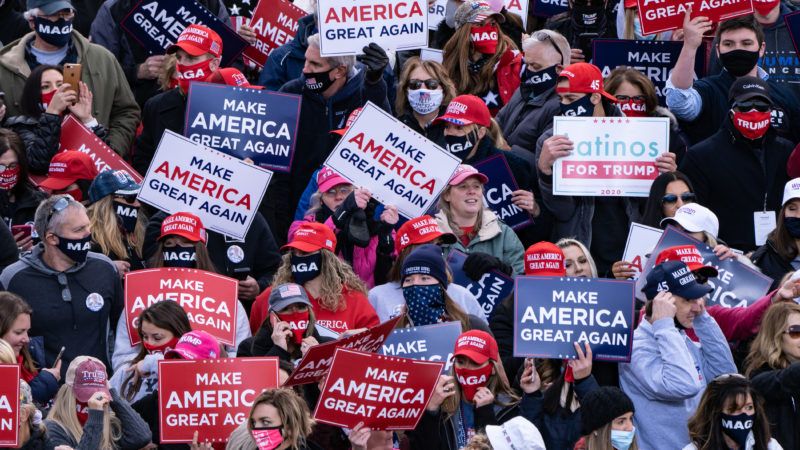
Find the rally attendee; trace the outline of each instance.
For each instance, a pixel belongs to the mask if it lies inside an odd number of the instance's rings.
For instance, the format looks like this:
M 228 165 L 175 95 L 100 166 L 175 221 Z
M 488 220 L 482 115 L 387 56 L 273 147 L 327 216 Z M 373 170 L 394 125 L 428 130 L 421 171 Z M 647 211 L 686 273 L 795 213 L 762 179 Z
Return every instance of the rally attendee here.
M 88 189 L 98 173 L 95 163 L 88 154 L 78 150 L 67 150 L 56 154 L 50 161 L 47 178 L 39 183 L 39 187 L 53 194 L 68 194 L 77 202 L 83 202 L 88 199 Z
M 479 433 L 472 437 L 463 450 L 507 450 L 511 449 L 538 450 L 546 450 L 545 444 L 540 432 L 532 423 L 523 417 L 518 416 L 508 421 L 501 425 L 489 425 L 486 427 L 485 434 Z
M 61 386 L 45 421 L 47 448 L 52 448 L 63 445 L 79 449 L 96 450 L 114 448 L 122 450 L 139 450 L 151 441 L 151 434 L 146 424 L 127 402 L 120 398 L 116 390 L 109 390 L 106 366 L 98 359 L 88 356 L 78 356 L 70 363 L 66 373 L 65 384 Z
M 564 261 L 566 276 L 570 277 L 587 278 L 597 278 L 598 274 L 596 266 L 593 258 L 586 246 L 576 239 L 566 238 L 562 238 L 555 244 L 564 252 Z
M 53 367 L 60 350 L 64 346 L 62 374 L 73 359 L 80 355 L 92 356 L 104 362 L 108 360 L 108 331 L 117 321 L 123 309 L 123 294 L 120 278 L 113 263 L 106 256 L 89 251 L 91 238 L 90 222 L 83 205 L 66 195 L 56 195 L 43 201 L 37 209 L 35 216 L 36 229 L 41 241 L 32 251 L 0 273 L 0 286 L 26 300 L 36 313 L 31 322 L 30 335 L 44 337 L 45 367 Z
M 440 123 L 433 123 L 433 120 L 443 113 L 450 101 L 457 96 L 454 84 L 443 66 L 437 62 L 412 57 L 405 62 L 398 82 L 395 112 L 400 121 L 437 144 L 444 147 L 444 125 Z
M 692 146 L 680 166 L 680 170 L 690 178 L 699 200 L 720 217 L 720 237 L 730 246 L 745 251 L 756 249 L 753 212 L 773 212 L 779 210 L 782 189 L 788 179 L 786 163 L 794 147 L 790 142 L 777 136 L 770 124 L 770 112 L 773 108 L 773 88 L 759 78 L 743 76 L 733 82 L 729 94 L 730 112 L 719 130 L 706 140 Z M 735 180 L 749 180 L 745 188 Z
M 568 11 L 549 18 L 544 27 L 554 30 L 565 36 L 571 47 L 570 63 L 589 62 L 592 58 L 592 41 L 597 38 L 612 38 L 617 36 L 615 14 L 618 3 L 606 0 L 568 0 Z
M 524 272 L 522 259 L 524 248 L 512 229 L 500 221 L 496 215 L 484 205 L 483 186 L 489 179 L 471 166 L 462 164 L 457 169 L 440 196 L 439 201 L 440 212 L 436 214 L 436 219 L 443 232 L 454 234 L 458 239 L 455 243 L 442 245 L 446 255 L 453 250 L 458 250 L 469 255 L 464 264 L 464 270 L 471 279 L 479 279 L 482 274 L 493 269 L 498 269 L 508 274 Z
M 136 330 L 141 342 L 134 347 L 137 352 L 134 358 L 117 368 L 110 380 L 110 387 L 116 389 L 127 402 L 132 403 L 157 390 L 158 374 L 158 361 L 163 360 L 164 354 L 175 347 L 181 336 L 191 331 L 191 325 L 187 314 L 177 302 L 171 301 L 160 301 L 141 311 L 136 324 Z M 114 346 L 120 345 L 120 351 L 129 352 L 130 342 L 117 340 Z
M 292 223 L 288 236 L 290 240 L 300 225 L 306 222 L 317 222 L 326 224 L 334 230 L 337 240 L 337 254 L 350 265 L 369 288 L 385 282 L 385 275 L 391 265 L 394 243 L 392 238 L 393 228 L 399 218 L 397 208 L 392 205 L 385 207 L 376 221 L 377 201 L 373 200 L 369 191 L 364 188 L 356 188 L 346 179 L 325 165 L 316 175 L 317 192 L 311 196 L 308 209 L 303 219 Z
M 770 422 L 764 409 L 763 400 L 745 376 L 736 373 L 722 375 L 709 382 L 707 387 L 694 414 L 689 420 L 688 425 L 691 442 L 682 450 L 696 450 L 706 448 L 724 448 L 744 450 L 762 449 L 780 450 L 781 446 L 770 436 Z
M 487 3 L 470 0 L 463 3 L 455 13 L 454 20 L 456 31 L 444 47 L 443 65 L 453 80 L 458 93 L 475 95 L 481 98 L 494 116 L 508 102 L 519 86 L 522 66 L 522 56 L 517 47 L 498 25 L 506 20 L 502 14 L 493 12 Z
M 44 450 L 46 447 L 46 430 L 42 420 L 42 415 L 41 411 L 37 409 L 30 386 L 25 381 L 20 381 L 19 436 L 18 442 L 21 444 L 17 448 L 24 450 Z
M 20 366 L 20 376 L 22 380 L 28 383 L 35 401 L 40 405 L 44 405 L 52 399 L 58 389 L 58 383 L 61 377 L 61 361 L 57 361 L 53 367 L 46 366 L 44 360 L 44 345 L 42 337 L 30 337 L 28 333 L 31 327 L 32 310 L 28 304 L 18 296 L 9 292 L 0 292 L 0 339 L 8 343 L 13 351 L 14 355 L 13 361 Z
M 645 306 L 645 319 L 641 321 L 634 334 L 631 362 L 619 364 L 620 386 L 631 398 L 638 412 L 635 421 L 637 426 L 639 443 L 642 448 L 682 448 L 690 442 L 685 423 L 698 404 L 707 382 L 722 374 L 736 372 L 730 348 L 718 325 L 705 309 L 704 297 L 712 290 L 712 286 L 699 284 L 687 265 L 679 261 L 667 261 L 655 267 L 647 276 L 647 282 L 643 290 L 648 300 Z M 690 341 L 681 330 L 692 328 L 700 340 L 699 344 Z
M 0 49 L 0 91 L 5 91 L 5 103 L 8 109 L 6 113 L 9 117 L 23 114 L 22 107 L 25 82 L 32 70 L 41 64 L 58 65 L 76 63 L 81 65 L 81 79 L 86 85 L 86 90 L 80 89 L 79 94 L 93 96 L 91 115 L 108 130 L 107 143 L 117 152 L 124 155 L 128 150 L 139 122 L 139 111 L 120 65 L 112 54 L 98 45 L 91 43 L 77 31 L 72 30 L 76 12 L 70 0 L 30 0 L 25 15 L 33 31 Z
M 303 17 L 297 21 L 297 30 L 292 40 L 272 50 L 266 62 L 259 75 L 257 84 L 271 91 L 277 91 L 287 82 L 296 78 L 303 73 L 309 37 L 317 33 L 316 14 L 313 13 Z
M 0 128 L 0 168 L 4 169 L 0 173 L 0 216 L 9 229 L 15 225 L 28 225 L 28 232 L 20 231 L 14 234 L 14 239 L 18 248 L 22 251 L 30 250 L 35 235 L 33 230 L 35 210 L 46 195 L 36 188 L 30 180 L 26 154 L 21 140 L 17 134 L 8 129 Z
M 661 221 L 665 218 L 674 216 L 676 211 L 686 203 L 693 203 L 697 201 L 691 182 L 686 175 L 678 171 L 666 172 L 661 174 L 653 180 L 645 207 L 639 222 L 644 225 L 656 228 L 660 227 Z
M 273 286 L 288 283 L 295 283 L 302 285 L 310 299 L 317 324 L 338 333 L 372 327 L 380 324 L 377 315 L 367 299 L 365 286 L 350 266 L 340 260 L 335 254 L 336 238 L 331 229 L 322 223 L 306 222 L 297 229 L 292 240 L 280 250 L 286 251 L 273 281 Z M 269 298 L 272 288 L 268 288 L 258 296 L 251 311 L 250 320 L 251 331 L 257 331 L 268 315 Z
M 402 287 L 400 283 L 402 268 L 407 257 L 415 249 L 424 244 L 452 244 L 456 242 L 455 236 L 451 233 L 443 232 L 434 218 L 428 215 L 424 215 L 405 222 L 398 230 L 395 236 L 395 249 L 397 256 L 387 276 L 388 282 L 370 289 L 368 295 L 369 300 L 382 322 L 403 313 L 403 306 L 405 302 Z M 472 293 L 464 287 L 454 283 L 449 283 L 446 287 L 446 293 L 458 306 L 468 314 L 478 317 L 485 322 L 486 320 L 485 312 Z
M 616 24 L 617 36 L 619 39 L 634 40 L 672 40 L 675 33 L 668 31 L 644 35 L 641 24 L 638 11 L 638 4 L 636 0 L 623 0 L 616 9 Z
M 800 342 L 800 305 L 790 301 L 778 303 L 769 308 L 762 321 L 761 329 L 751 346 L 745 373 L 750 377 L 753 388 L 765 399 L 766 411 L 771 427 L 771 433 L 785 449 L 797 448 L 800 443 L 800 417 L 796 410 L 800 400 Z M 800 296 L 795 290 L 794 296 Z
M 522 17 L 509 11 L 505 6 L 503 0 L 482 0 L 489 8 L 492 12 L 504 17 L 498 21 L 499 27 L 515 44 L 517 48 L 521 48 L 525 28 L 522 22 Z M 443 49 L 456 32 L 456 12 L 459 6 L 463 4 L 465 0 L 447 0 L 445 7 L 445 18 L 437 26 L 436 30 L 433 34 L 430 46 L 437 49 Z M 428 0 L 429 6 L 433 6 L 435 0 Z
M 634 426 L 633 417 L 635 410 L 633 403 L 629 397 L 617 387 L 600 387 L 581 398 L 582 420 L 582 428 L 584 435 L 575 446 L 575 450 L 638 450 L 639 446 L 636 440 L 636 430 Z
M 105 140 L 109 132 L 92 116 L 92 104 L 93 96 L 84 83 L 79 86 L 71 86 L 63 83 L 62 69 L 56 66 L 44 64 L 35 68 L 25 82 L 21 99 L 20 115 L 8 118 L 4 125 L 18 133 L 24 144 L 31 172 L 37 174 L 46 174 L 51 158 L 58 152 L 62 121 L 65 114 L 71 113 L 100 139 Z
M 123 29 L 120 25 L 133 8 L 138 4 L 134 0 L 112 0 L 102 2 L 96 16 L 91 24 L 91 31 L 90 36 L 93 43 L 103 46 L 111 52 L 119 62 L 129 85 L 139 106 L 143 107 L 146 101 L 159 93 L 158 79 L 165 69 L 166 55 L 151 55 L 139 42 Z M 220 20 L 231 27 L 231 22 L 228 12 L 222 0 L 199 0 L 198 3 L 207 9 Z
M 796 178 L 785 183 L 782 206 L 778 214 L 775 227 L 769 234 L 765 244 L 758 248 L 751 256 L 753 263 L 766 275 L 773 279 L 772 289 L 779 284 L 784 275 L 795 270 L 800 270 L 800 261 L 797 257 L 800 252 L 800 179 Z
M 87 211 L 91 223 L 93 250 L 108 256 L 114 262 L 121 276 L 132 270 L 139 270 L 146 267 L 142 254 L 142 249 L 147 220 L 136 197 L 141 187 L 125 170 L 116 171 L 106 170 L 98 175 L 87 190 L 91 205 Z
M 552 128 L 543 133 L 537 142 L 536 155 L 539 185 L 545 205 L 553 214 L 555 219 L 554 233 L 557 238 L 572 237 L 586 244 L 594 256 L 599 276 L 606 276 L 614 262 L 620 260 L 625 246 L 630 222 L 637 220 L 640 214 L 641 200 L 629 197 L 582 197 L 553 195 L 553 166 L 556 159 L 571 154 L 574 144 L 567 136 L 553 135 Z M 622 113 L 615 105 L 618 100 L 603 89 L 603 81 L 600 70 L 596 66 L 586 63 L 577 63 L 567 67 L 560 73 L 556 90 L 559 97 L 562 116 L 620 117 Z M 657 157 L 656 162 L 659 172 L 675 171 L 676 166 L 674 153 L 665 152 Z
M 705 243 L 712 248 L 716 255 L 722 259 L 735 258 L 729 247 L 721 243 L 718 237 L 720 224 L 719 220 L 715 214 L 709 209 L 698 203 L 689 203 L 684 205 L 677 209 L 672 217 L 666 217 L 661 220 L 661 227 L 665 228 L 669 225 L 673 226 L 699 241 Z

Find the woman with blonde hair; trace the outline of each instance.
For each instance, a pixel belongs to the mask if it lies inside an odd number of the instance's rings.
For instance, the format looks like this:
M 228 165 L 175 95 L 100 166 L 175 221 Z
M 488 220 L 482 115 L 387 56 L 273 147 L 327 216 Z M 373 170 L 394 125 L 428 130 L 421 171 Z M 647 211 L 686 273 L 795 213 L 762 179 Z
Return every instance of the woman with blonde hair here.
M 287 450 L 311 450 L 322 449 L 318 445 L 307 440 L 315 425 L 305 400 L 293 391 L 289 389 L 271 389 L 263 392 L 256 398 L 250 411 L 248 419 L 230 434 L 226 449 L 231 450 L 249 450 L 264 449 Z M 256 441 L 264 443 L 259 446 Z
M 561 238 L 556 244 L 564 252 L 566 273 L 567 277 L 597 278 L 598 275 L 595 263 L 587 247 L 582 243 L 576 239 L 572 238 Z
M 30 386 L 24 381 L 20 380 L 19 426 L 19 437 L 18 441 L 20 444 L 17 448 L 24 450 L 42 450 L 46 448 L 46 441 L 45 443 L 46 431 L 42 419 L 42 414 L 35 405 Z
M 457 94 L 455 87 L 445 68 L 438 62 L 413 57 L 407 60 L 399 77 L 395 109 L 398 119 L 412 129 L 438 144 L 443 145 L 443 137 L 444 127 L 441 123 L 434 124 L 433 120 L 444 111 L 449 103 Z

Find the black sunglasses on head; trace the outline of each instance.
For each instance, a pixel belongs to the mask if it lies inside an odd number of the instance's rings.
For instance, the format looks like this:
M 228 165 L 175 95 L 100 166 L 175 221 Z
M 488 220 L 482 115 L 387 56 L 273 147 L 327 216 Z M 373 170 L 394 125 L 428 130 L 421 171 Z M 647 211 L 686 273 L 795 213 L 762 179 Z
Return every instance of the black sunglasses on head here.
M 662 197 L 662 204 L 666 204 L 678 202 L 677 201 L 679 197 L 685 203 L 691 203 L 696 202 L 696 196 L 694 193 L 686 192 L 679 196 L 675 194 L 667 194 Z
M 440 84 L 439 80 L 433 79 L 422 80 L 416 79 L 411 79 L 408 83 L 409 89 L 414 90 L 418 90 L 424 85 L 427 89 L 434 90 L 439 88 Z

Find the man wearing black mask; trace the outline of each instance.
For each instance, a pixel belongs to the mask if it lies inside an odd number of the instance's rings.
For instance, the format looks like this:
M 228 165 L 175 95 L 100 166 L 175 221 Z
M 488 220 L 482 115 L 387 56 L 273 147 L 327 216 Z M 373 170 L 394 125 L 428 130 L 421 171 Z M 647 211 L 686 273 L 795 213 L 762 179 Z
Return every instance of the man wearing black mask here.
M 606 0 L 569 0 L 569 8 L 567 12 L 552 17 L 545 23 L 545 28 L 556 31 L 566 37 L 572 49 L 570 59 L 564 64 L 588 61 L 592 60 L 592 41 L 596 38 L 616 38 L 616 24 L 615 19 L 617 2 Z

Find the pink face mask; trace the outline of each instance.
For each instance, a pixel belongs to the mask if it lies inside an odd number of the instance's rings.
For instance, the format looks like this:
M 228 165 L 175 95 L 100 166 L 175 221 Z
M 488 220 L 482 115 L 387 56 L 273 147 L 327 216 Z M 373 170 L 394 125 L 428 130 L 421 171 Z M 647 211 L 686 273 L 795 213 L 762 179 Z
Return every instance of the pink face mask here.
M 259 450 L 273 450 L 282 444 L 283 440 L 281 431 L 281 427 L 267 427 L 263 428 L 255 428 L 250 431 L 257 445 Z

